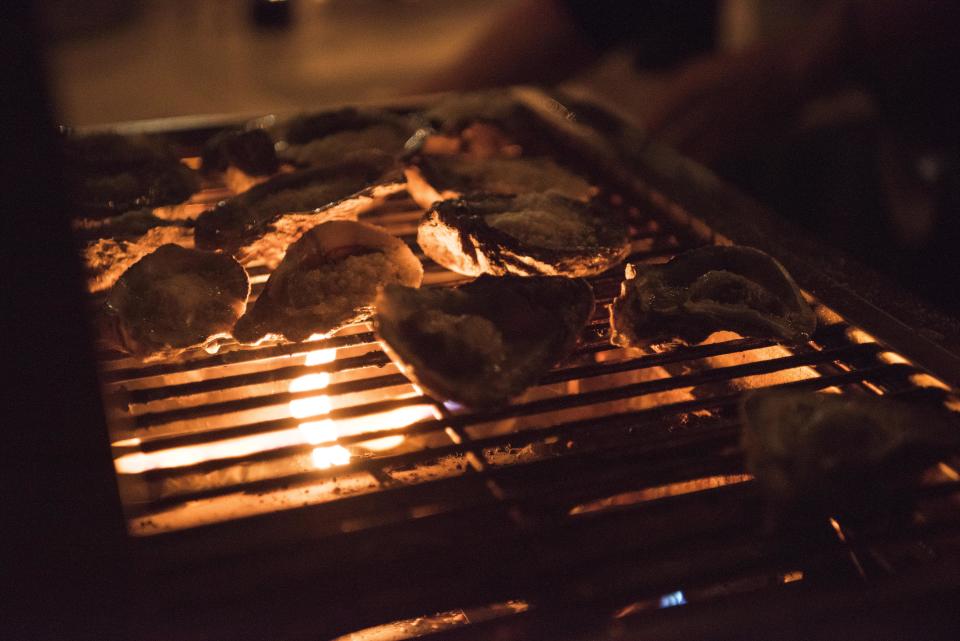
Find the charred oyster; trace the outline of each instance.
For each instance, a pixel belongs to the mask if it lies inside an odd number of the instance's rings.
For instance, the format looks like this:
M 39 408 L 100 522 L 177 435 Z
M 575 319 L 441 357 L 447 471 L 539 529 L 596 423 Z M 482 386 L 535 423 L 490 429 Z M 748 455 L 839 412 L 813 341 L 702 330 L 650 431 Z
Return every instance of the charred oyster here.
M 362 210 L 371 206 L 380 198 L 403 189 L 399 174 L 392 172 L 393 160 L 383 155 L 361 161 L 346 162 L 336 166 L 314 168 L 277 176 L 236 197 L 223 202 L 198 217 L 196 227 L 196 245 L 203 249 L 220 249 L 233 253 L 243 262 L 261 260 L 269 266 L 279 264 L 287 247 L 307 229 L 330 218 L 355 217 Z
M 875 397 L 855 397 L 785 390 L 761 390 L 745 395 L 739 411 L 743 425 L 742 442 L 749 470 L 757 478 L 778 515 L 790 512 L 808 513 L 813 511 L 847 517 L 864 517 L 874 515 L 896 505 L 914 483 L 922 470 L 960 445 L 957 428 L 942 415 L 926 407 L 914 407 Z
M 314 334 L 329 334 L 346 325 L 369 317 L 378 288 L 386 284 L 397 283 L 411 287 L 419 287 L 423 274 L 422 266 L 409 248 L 401 241 L 380 228 L 359 222 L 337 220 L 324 223 L 312 228 L 290 247 L 283 261 L 271 275 L 261 295 L 236 325 L 234 336 L 241 342 L 253 343 L 269 335 L 282 336 L 291 341 L 302 341 Z
M 408 190 L 415 203 L 427 210 L 437 201 L 454 198 L 473 193 L 487 193 L 503 195 L 539 192 L 552 192 L 574 200 L 587 201 L 598 191 L 588 181 L 557 164 L 554 160 L 544 157 L 479 159 L 460 156 L 415 157 L 404 170 Z
M 245 309 L 250 287 L 246 272 L 240 264 L 228 255 L 195 250 L 169 244 L 160 247 L 137 262 L 121 276 L 111 290 L 106 301 L 107 340 L 129 353 L 143 357 L 159 354 L 171 354 L 193 346 L 208 344 L 214 339 L 227 336 Z
M 418 243 L 429 257 L 442 266 L 465 275 L 494 274 L 587 276 L 602 272 L 623 260 L 629 254 L 628 226 L 622 215 L 594 203 L 586 204 L 559 195 L 533 193 L 516 196 L 477 195 L 461 199 L 440 201 L 424 214 L 418 228 Z
M 628 264 L 620 294 L 610 306 L 611 340 L 616 345 L 637 347 L 672 343 L 689 344 L 701 342 L 715 331 L 728 330 L 747 336 L 794 342 L 807 340 L 816 328 L 816 316 L 804 299 L 797 285 L 779 262 L 757 249 L 737 246 L 708 246 L 685 252 L 663 265 Z
M 229 187 L 237 192 L 242 192 L 277 172 L 280 166 L 274 147 L 274 142 L 267 130 L 257 128 L 248 130 L 226 130 L 215 135 L 206 142 L 201 151 L 201 172 L 207 176 L 220 176 Z
M 396 158 L 404 152 L 405 144 L 416 129 L 411 118 L 404 115 L 384 110 L 349 108 L 315 114 L 299 116 L 281 125 L 277 135 L 281 140 L 280 155 L 283 160 L 302 166 L 325 166 L 338 163 L 346 156 L 363 156 L 376 151 Z
M 545 276 L 524 278 L 512 276 L 498 277 L 485 275 L 456 289 L 444 288 L 414 289 L 397 285 L 387 285 L 376 300 L 375 329 L 387 353 L 408 378 L 440 397 L 476 407 L 501 405 L 533 384 L 553 365 L 570 353 L 593 310 L 594 302 L 592 291 L 585 280 Z
M 117 134 L 106 133 L 79 137 L 67 137 L 64 143 L 64 160 L 68 186 L 78 217 L 94 219 L 117 215 L 133 209 L 150 208 L 179 204 L 189 199 L 201 187 L 197 173 L 182 164 L 176 155 L 160 141 L 140 136 L 124 136 Z

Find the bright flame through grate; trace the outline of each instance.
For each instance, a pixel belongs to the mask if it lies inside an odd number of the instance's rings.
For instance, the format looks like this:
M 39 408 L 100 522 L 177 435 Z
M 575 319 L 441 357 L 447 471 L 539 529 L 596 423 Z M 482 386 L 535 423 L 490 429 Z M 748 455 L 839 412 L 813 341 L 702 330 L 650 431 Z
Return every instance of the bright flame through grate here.
M 295 419 L 328 415 L 333 406 L 328 395 L 324 394 L 318 396 L 293 400 L 289 405 L 290 413 Z M 312 444 L 318 444 L 333 441 L 338 437 L 338 430 L 331 419 L 309 421 L 301 424 L 297 427 L 306 442 Z M 322 469 L 349 464 L 351 452 L 339 445 L 316 447 L 311 451 L 311 461 L 314 467 Z M 326 389 L 331 379 L 329 372 L 314 374 L 307 374 L 291 381 L 289 388 L 289 392 L 300 392 Z M 312 352 L 306 356 L 305 365 L 311 366 L 329 363 L 335 360 L 336 349 L 325 349 Z
M 313 419 L 299 424 L 298 430 L 306 443 L 320 446 L 311 451 L 311 463 L 318 469 L 347 465 L 350 461 L 350 451 L 340 445 L 324 446 L 320 445 L 334 441 L 339 437 L 406 426 L 420 419 L 433 416 L 433 407 L 428 405 L 418 405 L 353 419 L 334 420 L 327 418 L 319 418 L 329 413 L 332 408 L 331 400 L 325 393 L 317 396 L 291 401 L 289 405 L 290 414 L 295 418 L 308 418 Z M 293 380 L 288 388 L 292 392 L 323 390 L 329 385 L 331 376 L 327 373 L 305 375 Z M 392 449 L 402 444 L 405 440 L 403 436 L 395 435 L 363 442 L 362 446 L 367 450 L 380 451 Z M 336 349 L 326 349 L 308 353 L 305 365 L 317 365 L 332 362 L 336 356 Z
M 430 404 L 419 404 L 359 417 L 334 420 L 326 417 L 334 407 L 331 398 L 326 394 L 322 394 L 291 400 L 288 405 L 289 414 L 295 419 L 306 419 L 295 428 L 221 440 L 217 442 L 177 447 L 149 452 L 135 452 L 122 455 L 115 459 L 115 467 L 120 474 L 138 474 L 152 470 L 182 467 L 220 459 L 247 456 L 272 449 L 302 445 L 316 445 L 310 455 L 310 462 L 317 470 L 349 464 L 351 456 L 349 449 L 339 445 L 324 445 L 341 437 L 404 427 L 424 418 L 437 418 L 436 409 Z M 290 382 L 288 390 L 294 393 L 321 391 L 327 388 L 332 380 L 329 372 L 305 374 Z M 391 435 L 362 442 L 358 445 L 367 451 L 385 451 L 401 445 L 406 438 L 401 435 Z M 308 353 L 303 364 L 313 366 L 334 362 L 336 356 L 336 349 L 324 349 Z M 127 439 L 113 445 L 139 446 L 139 440 Z

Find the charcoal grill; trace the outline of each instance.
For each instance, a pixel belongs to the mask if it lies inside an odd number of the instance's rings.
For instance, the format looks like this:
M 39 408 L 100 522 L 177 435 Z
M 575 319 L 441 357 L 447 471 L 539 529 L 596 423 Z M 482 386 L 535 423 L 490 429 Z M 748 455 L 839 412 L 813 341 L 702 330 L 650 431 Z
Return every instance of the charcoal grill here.
M 867 291 L 857 291 L 862 270 L 797 234 L 702 170 L 662 150 L 638 143 L 637 133 L 614 121 L 577 121 L 544 93 L 516 91 L 557 154 L 592 175 L 632 220 L 632 261 L 658 262 L 702 244 L 739 242 L 766 249 L 787 265 L 814 305 L 821 323 L 811 342 L 796 348 L 721 333 L 702 345 L 649 353 L 610 346 L 606 310 L 623 276 L 620 268 L 591 279 L 599 305 L 576 350 L 523 396 L 501 410 L 473 411 L 425 394 L 403 378 L 380 349 L 368 325 L 360 324 L 322 341 L 192 352 L 174 360 L 145 363 L 109 353 L 98 354 L 128 534 L 129 563 L 136 571 L 131 635 L 137 638 L 456 639 L 807 638 L 840 628 L 850 638 L 871 638 L 877 627 L 855 616 L 885 610 L 884 624 L 912 629 L 950 625 L 916 605 L 955 593 L 960 556 L 955 499 L 960 483 L 955 461 L 945 460 L 925 479 L 915 522 L 878 534 L 855 533 L 836 519 L 812 525 L 802 536 L 771 539 L 765 535 L 762 504 L 740 453 L 736 403 L 745 389 L 776 386 L 952 404 L 960 366 L 952 346 L 952 321 L 915 307 L 911 299 L 869 276 Z M 418 252 L 414 234 L 420 211 L 406 198 L 395 198 L 360 218 L 387 228 Z M 190 156 L 190 141 L 210 128 L 161 122 L 133 128 L 173 132 Z M 425 260 L 425 286 L 452 286 L 463 278 Z M 221 186 L 213 185 L 194 199 L 201 207 L 224 196 Z M 255 266 L 250 271 L 257 295 L 269 272 Z

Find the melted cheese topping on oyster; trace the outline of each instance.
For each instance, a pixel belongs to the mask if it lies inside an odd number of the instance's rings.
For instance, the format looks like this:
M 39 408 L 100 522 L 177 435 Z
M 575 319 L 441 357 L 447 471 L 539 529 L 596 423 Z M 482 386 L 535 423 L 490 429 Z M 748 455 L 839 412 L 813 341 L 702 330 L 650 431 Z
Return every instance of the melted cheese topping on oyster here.
M 559 250 L 567 248 L 596 246 L 598 242 L 596 231 L 587 219 L 570 209 L 560 206 L 554 201 L 538 193 L 516 198 L 516 203 L 524 208 L 520 210 L 488 215 L 484 218 L 487 224 L 529 245 Z
M 481 160 L 462 158 L 450 158 L 449 167 L 452 172 L 468 178 L 475 183 L 472 187 L 478 190 L 501 194 L 523 194 L 533 192 L 550 192 L 562 195 L 572 199 L 585 201 L 593 194 L 593 187 L 583 178 L 561 167 L 552 160 L 540 158 L 526 159 L 489 159 Z
M 388 283 L 398 283 L 409 282 L 410 278 L 398 261 L 392 260 L 382 252 L 376 251 L 371 253 L 350 256 L 342 260 L 322 265 L 318 268 L 292 273 L 287 288 L 287 294 L 290 306 L 301 309 L 308 308 L 322 317 L 342 314 L 344 309 L 354 309 L 370 305 L 375 298 L 378 288 Z

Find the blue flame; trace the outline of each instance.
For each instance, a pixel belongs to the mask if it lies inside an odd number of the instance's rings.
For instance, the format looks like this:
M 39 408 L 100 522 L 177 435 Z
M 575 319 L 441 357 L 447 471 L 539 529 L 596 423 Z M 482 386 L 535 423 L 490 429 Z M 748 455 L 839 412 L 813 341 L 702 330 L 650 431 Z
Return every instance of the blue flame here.
M 675 592 L 664 595 L 660 598 L 659 605 L 660 608 L 667 608 L 686 604 L 687 602 L 683 592 L 680 590 L 675 591 Z

